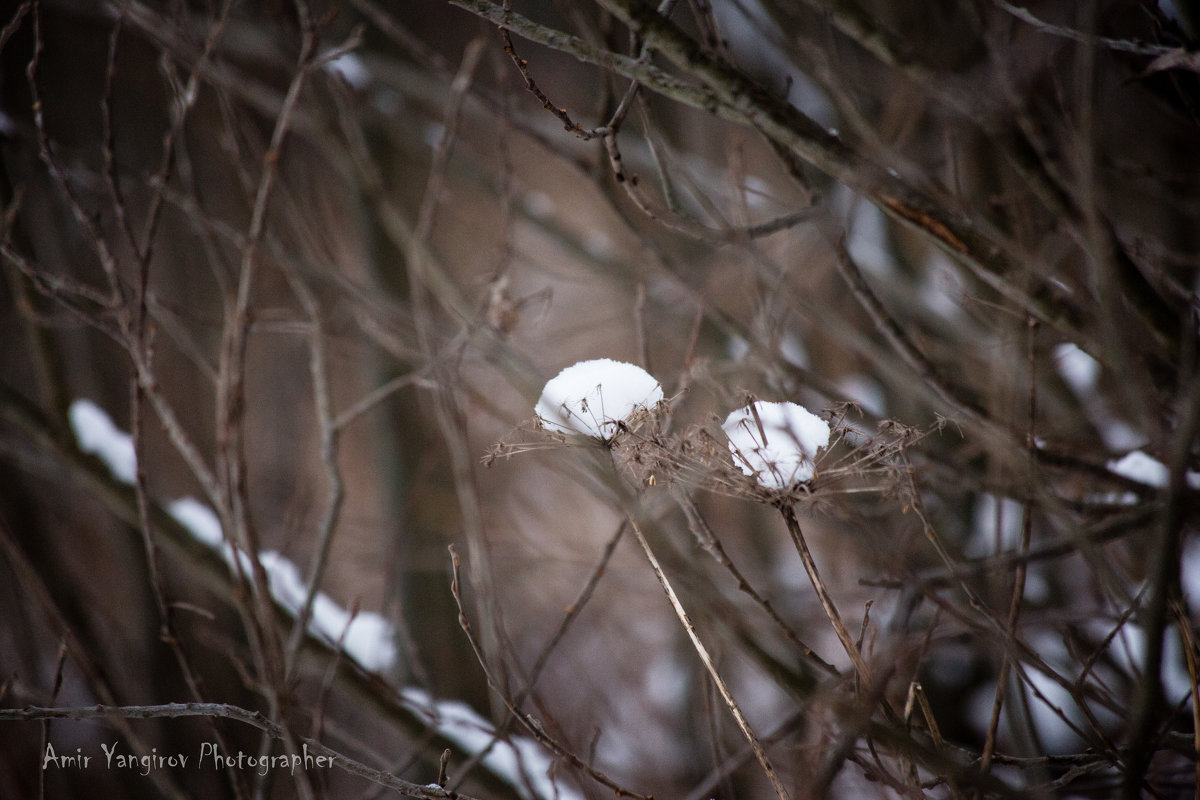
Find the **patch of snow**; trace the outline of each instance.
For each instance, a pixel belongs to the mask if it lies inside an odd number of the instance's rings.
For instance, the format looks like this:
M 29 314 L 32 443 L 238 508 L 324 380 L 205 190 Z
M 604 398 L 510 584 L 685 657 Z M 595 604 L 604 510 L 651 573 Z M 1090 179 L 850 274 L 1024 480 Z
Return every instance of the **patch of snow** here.
M 1107 467 L 1117 474 L 1155 488 L 1166 488 L 1169 482 L 1169 469 L 1161 462 L 1139 449 L 1128 453 L 1120 459 L 1108 462 Z M 1200 489 L 1200 472 L 1190 471 L 1185 474 L 1186 484 L 1192 489 Z
M 789 331 L 780 336 L 779 347 L 779 353 L 786 362 L 802 369 L 806 369 L 810 363 L 807 351 L 801 338 L 793 332 Z
M 971 557 L 980 557 L 1015 548 L 1020 540 L 1023 511 L 1022 504 L 1010 498 L 997 498 L 994 494 L 983 493 L 978 496 L 974 509 L 972 530 L 964 549 L 964 555 Z
M 877 276 L 886 277 L 895 274 L 896 266 L 889 239 L 887 219 L 883 212 L 870 202 L 856 198 L 851 201 L 850 219 L 847 225 L 847 251 L 855 262 L 864 269 Z
M 688 666 L 670 650 L 666 650 L 649 660 L 642 677 L 646 697 L 666 709 L 677 709 L 683 706 L 687 698 L 689 682 Z
M 919 295 L 923 304 L 930 312 L 944 319 L 953 320 L 962 316 L 962 299 L 965 293 L 965 285 L 959 272 L 949 258 L 939 250 L 933 250 L 926 262 L 923 279 L 919 288 Z
M 360 611 L 352 621 L 343 639 L 343 650 L 369 671 L 384 671 L 390 669 L 395 665 L 398 655 L 393 627 L 387 619 L 378 613 Z
M 464 703 L 457 701 L 435 700 L 424 690 L 412 686 L 402 689 L 402 695 L 408 706 L 441 735 L 455 742 L 469 755 L 475 755 L 488 751 L 482 760 L 491 771 L 508 781 L 522 796 L 531 800 L 582 800 L 582 796 L 554 781 L 551 776 L 553 760 L 536 741 L 525 737 L 496 738 L 494 726 Z
M 217 548 L 223 543 L 224 537 L 219 519 L 209 506 L 189 497 L 175 500 L 168 504 L 167 511 L 173 518 L 191 532 L 194 538 L 210 547 Z
M 324 593 L 318 591 L 313 598 L 309 628 L 311 632 L 334 644 L 342 640 L 342 650 L 367 670 L 378 671 L 387 669 L 394 665 L 397 655 L 391 626 L 383 617 L 372 612 L 361 612 L 353 615 Z M 305 585 L 294 563 L 275 551 L 262 551 L 259 558 L 267 574 L 271 594 L 281 605 L 293 614 L 298 614 L 307 596 Z
M 106 412 L 93 402 L 86 399 L 78 399 L 71 404 L 68 413 L 70 423 L 80 449 L 85 452 L 96 456 L 106 464 L 114 477 L 124 483 L 131 484 L 135 482 L 137 465 L 135 450 L 132 437 L 117 427 Z
M 729 447 L 735 463 L 746 475 L 754 477 L 760 485 L 768 488 L 783 489 L 811 479 L 815 473 L 815 459 L 820 449 L 828 446 L 831 431 L 827 423 L 806 409 L 794 403 L 757 401 L 750 405 L 732 412 L 726 418 L 722 427 L 729 439 Z
M 1145 437 L 1125 423 L 1107 416 L 1097 421 L 1098 429 L 1104 442 L 1110 450 L 1120 451 L 1131 449 L 1145 442 Z
M 1046 603 L 1051 598 L 1051 586 L 1043 572 L 1038 569 L 1029 569 L 1026 575 L 1023 597 L 1026 602 L 1036 606 Z
M 589 230 L 583 235 L 581 244 L 585 252 L 591 257 L 602 260 L 612 258 L 616 253 L 616 248 L 611 238 L 605 233 L 595 230 Z
M 1058 372 L 1082 406 L 1088 418 L 1097 429 L 1109 449 L 1118 451 L 1133 448 L 1144 441 L 1144 437 L 1124 423 L 1114 417 L 1103 398 L 1097 391 L 1097 385 L 1102 368 L 1099 362 L 1072 342 L 1063 342 L 1054 348 L 1053 357 Z
M 651 410 L 664 399 L 662 388 L 652 376 L 636 365 L 609 359 L 597 359 L 577 363 L 564 369 L 546 384 L 535 406 L 535 412 L 547 429 L 563 433 L 579 433 L 599 439 L 609 439 L 618 432 L 618 423 L 626 420 L 640 410 Z
M 303 603 L 306 595 L 304 584 L 294 563 L 275 551 L 268 550 L 260 552 L 260 561 L 268 577 L 269 588 L 273 597 L 282 605 L 292 613 L 297 612 Z
M 326 62 L 323 67 L 329 74 L 340 77 L 352 88 L 361 90 L 367 87 L 371 81 L 371 74 L 365 63 L 360 56 L 351 52 L 346 52 Z
M 750 0 L 750 2 L 724 3 L 713 3 L 711 7 L 723 39 L 737 56 L 738 63 L 770 75 L 787 76 L 791 79 L 787 97 L 788 102 L 825 126 L 835 123 L 837 115 L 833 104 L 821 88 L 796 67 L 788 53 L 774 17 L 765 10 L 760 2 Z
M 732 335 L 729 339 L 727 345 L 727 351 L 731 360 L 735 362 L 741 361 L 750 351 L 750 345 L 742 336 Z
M 445 128 L 441 123 L 432 122 L 426 124 L 423 129 L 423 136 L 425 144 L 431 148 L 438 146 L 446 132 Z
M 390 623 L 378 614 L 365 612 L 353 616 L 325 594 L 318 592 L 314 598 L 310 630 L 334 644 L 344 635 L 342 649 L 366 669 L 378 671 L 390 668 L 396 662 L 397 652 Z M 132 438 L 114 425 L 106 413 L 89 400 L 81 399 L 72 403 L 68 413 L 72 427 L 81 449 L 102 459 L 117 478 L 127 483 L 135 481 L 136 461 Z M 209 506 L 188 496 L 166 503 L 166 511 L 199 542 L 218 551 L 231 566 L 237 563 L 248 574 L 252 567 L 249 556 L 225 541 L 220 520 Z M 272 597 L 293 615 L 297 613 L 306 598 L 305 586 L 294 563 L 274 551 L 262 551 L 259 558 L 267 574 Z
M 1166 466 L 1143 451 L 1137 450 L 1128 453 L 1120 459 L 1108 462 L 1107 466 L 1112 472 L 1143 484 L 1157 488 L 1166 488 L 1169 478 L 1169 471 Z
M 1183 544 L 1180 575 L 1183 594 L 1193 618 L 1200 617 L 1200 539 L 1194 536 L 1187 539 Z
M 876 381 L 868 376 L 856 373 L 845 377 L 839 382 L 839 387 L 848 399 L 858 403 L 866 411 L 876 417 L 883 417 L 887 414 L 886 396 L 882 386 Z
M 1028 683 L 1022 683 L 1021 690 L 1028 698 L 1032 724 L 1046 751 L 1053 754 L 1073 752 L 1080 746 L 1081 740 L 1070 724 L 1079 725 L 1083 715 L 1068 691 L 1046 675 L 1034 669 L 1027 669 Z M 973 693 L 967 702 L 969 719 L 980 736 L 986 735 L 996 688 L 995 681 L 989 681 Z M 999 720 L 998 731 L 1001 737 L 1007 738 L 1012 735 L 1008 714 L 1002 713 Z M 1006 705 L 1020 702 L 1010 687 L 1005 700 Z
M 836 121 L 838 115 L 827 93 L 815 82 L 802 72 L 795 70 L 788 73 L 792 80 L 786 99 L 790 104 L 799 109 L 819 124 L 829 127 Z
M 1107 493 L 1089 493 L 1084 496 L 1084 501 L 1091 504 L 1101 505 L 1128 506 L 1133 506 L 1138 504 L 1141 500 L 1140 496 L 1134 492 L 1122 492 L 1120 493 L 1111 492 Z
M 1081 399 L 1093 395 L 1101 369 L 1100 363 L 1073 343 L 1065 342 L 1055 346 L 1052 356 L 1059 374 L 1072 391 Z
M 746 175 L 743 186 L 743 192 L 748 208 L 759 209 L 769 204 L 771 200 L 771 188 L 768 183 L 758 176 Z
M 376 90 L 371 98 L 371 104 L 375 109 L 384 114 L 390 116 L 395 116 L 401 113 L 404 108 L 404 104 L 402 96 L 398 93 L 390 89 L 385 88 Z
M 1191 693 L 1191 683 L 1177 630 L 1173 625 L 1165 630 L 1164 634 L 1160 676 L 1164 692 L 1173 704 Z M 1134 622 L 1126 622 L 1112 638 L 1107 649 L 1114 663 L 1128 674 L 1135 675 L 1143 672 L 1147 656 L 1148 635 L 1144 627 Z M 1095 632 L 1102 641 L 1112 631 L 1109 625 L 1101 623 L 1096 626 Z

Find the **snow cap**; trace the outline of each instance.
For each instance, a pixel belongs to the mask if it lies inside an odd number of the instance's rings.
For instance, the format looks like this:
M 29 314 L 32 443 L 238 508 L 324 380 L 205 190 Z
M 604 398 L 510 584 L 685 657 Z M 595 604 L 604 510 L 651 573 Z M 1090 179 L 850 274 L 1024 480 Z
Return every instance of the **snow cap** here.
M 722 427 L 729 439 L 729 447 L 735 463 L 746 475 L 754 477 L 762 487 L 774 489 L 785 489 L 811 479 L 815 472 L 815 457 L 820 449 L 828 446 L 831 431 L 827 423 L 800 405 L 790 402 L 773 402 L 757 401 L 729 414 Z
M 564 433 L 579 433 L 601 439 L 611 438 L 618 431 L 618 422 L 626 420 L 639 409 L 649 410 L 663 400 L 663 389 L 652 376 L 636 365 L 609 359 L 597 359 L 577 363 L 564 369 L 546 384 L 535 406 L 535 412 L 547 429 Z

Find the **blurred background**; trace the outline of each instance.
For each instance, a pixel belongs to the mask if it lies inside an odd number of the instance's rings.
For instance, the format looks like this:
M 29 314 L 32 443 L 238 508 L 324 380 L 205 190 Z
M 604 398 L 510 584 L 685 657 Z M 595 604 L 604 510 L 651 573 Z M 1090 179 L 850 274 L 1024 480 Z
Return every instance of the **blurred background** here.
M 1193 796 L 1197 782 L 1196 659 L 1200 390 L 1196 289 L 1200 258 L 1200 104 L 1194 4 L 1124 0 L 1066 3 L 707 0 L 548 2 L 320 0 L 5 3 L 0 46 L 0 707 L 0 796 L 65 798 L 87 791 L 130 797 L 374 797 L 391 790 L 350 770 L 106 769 L 100 742 L 134 753 L 196 753 L 205 741 L 253 754 L 290 753 L 309 739 L 418 787 L 435 782 L 447 748 L 446 787 L 476 797 L 724 797 Z M 545 382 L 569 364 L 595 357 L 634 362 L 661 382 L 670 409 L 629 445 L 563 440 L 538 429 L 532 409 Z M 728 461 L 719 421 L 750 397 L 797 402 L 833 421 L 836 437 L 811 486 L 768 497 Z M 637 520 L 777 774 L 756 759 L 631 533 Z M 260 712 L 277 726 L 268 733 L 217 714 L 47 720 L 25 707 L 148 706 L 216 702 Z M 873 674 L 862 680 L 818 601 L 779 508 L 793 505 L 824 582 Z M 41 768 L 47 747 L 97 756 L 90 769 Z

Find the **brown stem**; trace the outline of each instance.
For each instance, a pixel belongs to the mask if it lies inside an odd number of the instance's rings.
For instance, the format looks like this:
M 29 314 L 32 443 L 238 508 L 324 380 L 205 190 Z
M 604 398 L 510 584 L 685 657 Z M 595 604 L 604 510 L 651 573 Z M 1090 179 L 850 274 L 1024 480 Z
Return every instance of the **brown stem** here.
M 779 508 L 811 582 L 826 614 L 863 684 L 869 687 L 871 683 L 870 670 L 844 623 L 819 573 L 815 562 L 804 538 L 792 505 L 781 504 Z
M 733 716 L 738 727 L 747 740 L 780 800 L 791 800 L 789 795 L 760 741 L 748 722 L 718 670 L 707 648 L 703 643 L 688 615 L 632 513 L 628 517 L 631 528 L 657 579 L 667 596 L 672 607 L 724 702 Z

